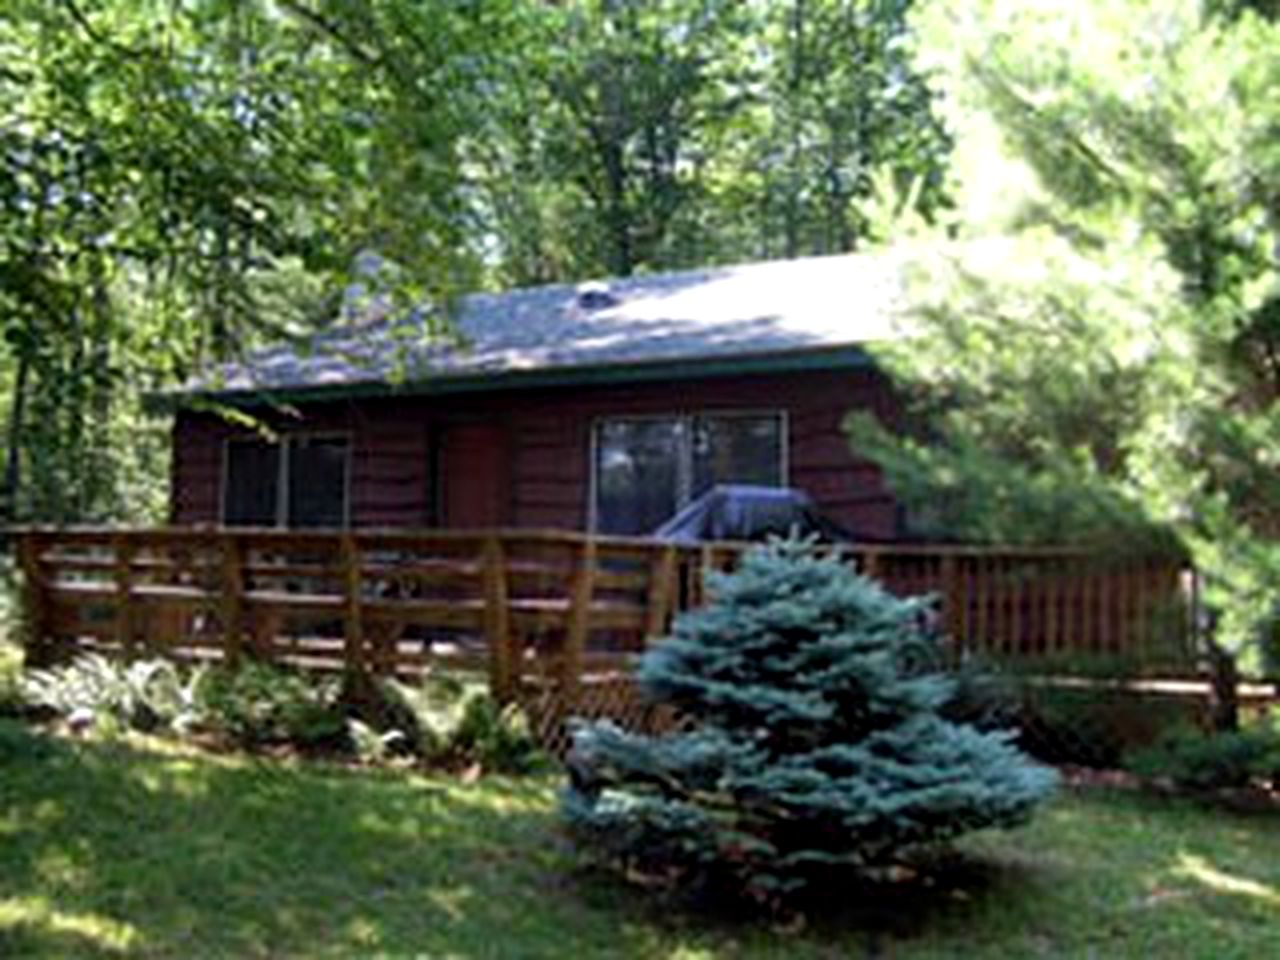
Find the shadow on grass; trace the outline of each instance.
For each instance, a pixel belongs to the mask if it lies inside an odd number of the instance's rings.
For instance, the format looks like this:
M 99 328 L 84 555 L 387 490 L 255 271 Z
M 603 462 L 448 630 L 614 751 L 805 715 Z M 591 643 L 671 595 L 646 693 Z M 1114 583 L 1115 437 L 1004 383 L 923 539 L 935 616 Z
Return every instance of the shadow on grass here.
M 556 830 L 549 780 L 499 780 L 468 786 L 396 773 L 222 758 L 120 742 L 68 742 L 11 731 L 0 738 L 0 955 L 348 955 L 381 951 L 456 956 L 666 956 L 674 949 L 822 953 L 813 937 L 778 937 L 765 916 L 646 895 L 604 873 L 578 867 Z M 816 928 L 859 954 L 883 935 L 906 936 L 922 917 L 963 908 L 968 898 L 1020 885 L 1007 873 L 956 860 L 932 888 L 916 885 L 829 891 Z
M 0 954 L 128 953 L 275 954 L 347 953 L 376 950 L 480 954 L 498 930 L 518 931 L 535 942 L 546 934 L 530 901 L 558 882 L 560 852 L 548 816 L 546 783 L 497 782 L 473 789 L 396 774 L 227 760 L 156 752 L 120 743 L 69 743 L 30 736 L 25 746 L 10 733 L 0 745 Z
M 377 953 L 464 957 L 785 957 L 1087 955 L 1147 956 L 1162 950 L 1178 955 L 1277 956 L 1273 920 L 1280 888 L 1280 822 L 1232 818 L 1136 796 L 1066 795 L 1017 833 L 982 835 L 965 844 L 971 858 L 949 860 L 928 882 L 828 888 L 801 935 L 780 935 L 762 915 L 680 904 L 579 866 L 556 831 L 553 783 L 546 779 L 487 781 L 471 786 L 399 773 L 226 758 L 129 743 L 74 743 L 35 736 L 0 720 L 0 956 L 353 956 Z
M 633 914 L 670 931 L 698 929 L 729 939 L 747 932 L 780 943 L 799 944 L 801 940 L 854 947 L 862 944 L 871 956 L 888 940 L 910 940 L 929 932 L 964 925 L 974 910 L 996 905 L 1003 899 L 1023 896 L 1052 881 L 1029 863 L 991 861 L 952 852 L 929 863 L 926 872 L 896 881 L 862 881 L 852 877 L 835 879 L 784 909 L 773 912 L 741 898 L 656 891 L 643 895 L 606 869 L 584 866 L 573 872 L 574 886 L 584 900 Z

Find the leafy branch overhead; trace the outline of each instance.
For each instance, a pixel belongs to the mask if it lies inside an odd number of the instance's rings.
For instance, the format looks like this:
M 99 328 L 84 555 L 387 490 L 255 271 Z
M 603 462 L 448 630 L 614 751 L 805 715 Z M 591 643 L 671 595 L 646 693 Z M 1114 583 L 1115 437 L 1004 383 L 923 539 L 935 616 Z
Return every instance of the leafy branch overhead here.
M 161 510 L 164 439 L 140 411 L 139 394 L 171 387 L 196 369 L 271 340 L 307 341 L 337 319 L 354 280 L 404 304 L 444 304 L 458 291 L 853 248 L 866 236 L 870 170 L 883 166 L 930 183 L 920 205 L 938 204 L 946 143 L 903 45 L 906 4 L 850 0 L 543 4 L 506 0 L 469 4 L 399 0 L 13 0 L 0 11 L 0 332 L 0 410 L 7 434 L 0 475 L 0 518 L 72 519 L 143 518 Z M 366 274 L 369 253 L 395 269 Z

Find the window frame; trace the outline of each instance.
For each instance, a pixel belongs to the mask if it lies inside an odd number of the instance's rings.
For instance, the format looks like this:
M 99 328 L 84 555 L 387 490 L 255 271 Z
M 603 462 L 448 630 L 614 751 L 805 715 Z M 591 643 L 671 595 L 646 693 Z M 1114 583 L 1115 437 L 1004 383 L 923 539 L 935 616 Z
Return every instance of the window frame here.
M 259 441 L 277 447 L 280 451 L 277 468 L 277 489 L 273 523 L 263 527 L 254 527 L 235 525 L 235 529 L 263 529 L 286 530 L 292 529 L 289 505 L 289 488 L 291 457 L 289 451 L 295 441 L 342 440 L 347 448 L 343 466 L 343 501 L 341 529 L 348 529 L 351 525 L 352 501 L 351 497 L 354 449 L 352 432 L 348 430 L 316 430 L 312 431 L 292 431 L 277 434 L 273 440 L 258 436 L 232 435 L 223 438 L 219 498 L 219 525 L 227 528 L 228 500 L 230 489 L 230 448 L 233 444 Z
M 671 412 L 615 413 L 592 416 L 588 428 L 587 530 L 594 534 L 599 533 L 598 467 L 600 427 L 608 421 L 680 421 L 684 424 L 676 468 L 677 482 L 675 511 L 683 510 L 692 500 L 694 422 L 699 419 L 772 418 L 777 421 L 779 433 L 779 470 L 781 486 L 789 487 L 791 470 L 789 411 L 783 408 L 682 408 Z

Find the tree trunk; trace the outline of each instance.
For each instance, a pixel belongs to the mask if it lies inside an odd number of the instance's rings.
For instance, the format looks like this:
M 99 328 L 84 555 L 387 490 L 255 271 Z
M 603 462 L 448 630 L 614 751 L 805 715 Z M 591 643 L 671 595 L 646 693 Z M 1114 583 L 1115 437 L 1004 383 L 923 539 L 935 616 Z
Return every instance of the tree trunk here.
M 1212 729 L 1218 733 L 1237 732 L 1240 728 L 1239 703 L 1239 668 L 1235 655 L 1224 648 L 1212 637 L 1208 637 L 1208 660 L 1210 691 L 1209 704 L 1209 718 Z

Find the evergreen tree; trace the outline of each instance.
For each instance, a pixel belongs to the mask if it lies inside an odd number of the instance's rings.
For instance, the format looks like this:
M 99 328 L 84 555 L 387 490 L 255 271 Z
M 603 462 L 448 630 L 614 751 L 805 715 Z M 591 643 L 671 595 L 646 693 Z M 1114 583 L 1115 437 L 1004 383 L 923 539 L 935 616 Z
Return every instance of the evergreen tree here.
M 606 721 L 577 729 L 563 808 L 571 835 L 584 847 L 627 873 L 737 891 L 774 903 L 838 872 L 862 872 L 893 864 L 917 848 L 942 842 L 974 828 L 1021 824 L 1053 787 L 1053 772 L 1032 764 L 1002 733 L 985 732 L 944 718 L 956 684 L 941 668 L 940 640 L 928 629 L 929 601 L 896 598 L 834 557 L 816 555 L 806 544 L 791 541 L 753 549 L 734 574 L 712 576 L 713 603 L 679 617 L 672 636 L 645 653 L 637 678 L 646 695 L 693 722 L 682 731 L 657 737 L 628 733 Z
M 1275 628 L 1280 583 L 1280 490 L 1275 471 L 1280 440 L 1280 157 L 1274 132 L 1280 127 L 1280 23 L 1258 13 L 1270 5 L 1170 0 L 1046 0 L 1028 5 L 982 0 L 960 5 L 941 1 L 922 5 L 914 25 L 917 68 L 929 72 L 955 143 L 950 219 L 927 225 L 910 213 L 887 228 L 915 269 L 905 291 L 912 337 L 879 353 L 927 429 L 908 439 L 854 419 L 856 448 L 882 465 L 898 493 L 937 534 L 988 541 L 1085 541 L 1115 550 L 1172 550 L 1189 558 L 1206 577 L 1205 601 L 1218 623 L 1208 651 L 1213 662 L 1247 651 L 1242 667 L 1260 665 L 1253 653 Z

